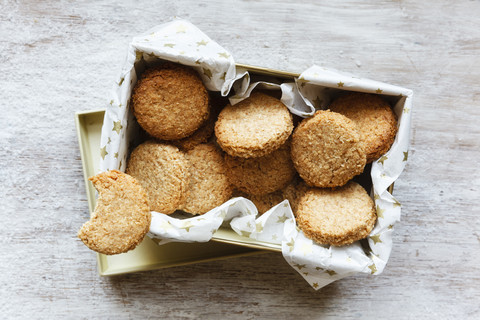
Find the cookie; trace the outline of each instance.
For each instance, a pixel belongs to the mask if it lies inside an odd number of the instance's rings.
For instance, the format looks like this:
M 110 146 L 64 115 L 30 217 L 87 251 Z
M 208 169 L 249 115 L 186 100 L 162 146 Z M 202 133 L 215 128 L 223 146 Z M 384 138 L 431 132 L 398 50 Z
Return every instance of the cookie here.
M 97 190 L 99 195 L 94 211 L 89 221 L 85 223 L 79 231 L 78 236 L 86 246 L 95 251 L 103 254 L 112 255 L 126 252 L 135 248 L 143 239 L 149 229 L 151 220 L 151 215 L 146 192 L 138 182 L 132 177 L 119 171 L 111 170 L 97 175 L 89 179 Z
M 378 158 L 389 150 L 394 141 L 397 130 L 397 118 L 387 101 L 378 95 L 361 93 L 351 93 L 340 97 L 332 102 L 329 110 L 342 114 L 355 122 L 357 129 L 364 144 L 367 157 L 367 164 Z
M 333 187 L 345 185 L 351 179 L 362 172 L 366 163 L 366 156 L 362 142 L 358 133 L 354 122 L 341 114 L 328 111 L 316 111 L 313 117 L 305 119 L 300 123 L 293 133 L 291 150 L 292 158 L 295 168 L 308 185 L 319 187 Z
M 373 201 L 362 186 L 354 182 L 350 182 L 341 188 L 332 189 L 322 188 L 313 188 L 309 190 L 303 195 L 299 201 L 296 219 L 300 229 L 304 232 L 305 236 L 321 244 L 328 244 L 336 246 L 346 245 L 367 237 L 373 228 L 376 220 L 376 214 Z
M 215 125 L 215 135 L 218 143 L 225 152 L 232 156 L 247 158 L 260 157 L 270 153 L 277 149 L 286 142 L 293 129 L 292 117 L 288 109 L 281 101 L 277 99 L 262 93 L 256 92 L 248 98 L 233 106 L 228 104 L 220 113 L 217 121 Z
M 298 202 L 305 193 L 305 192 L 309 190 L 310 188 L 304 181 L 299 179 L 294 179 L 288 186 L 281 190 L 283 198 L 288 200 L 293 213 L 296 217 L 296 213 L 298 208 Z
M 206 122 L 197 130 L 191 135 L 185 138 L 171 141 L 172 145 L 173 144 L 183 151 L 186 152 L 193 149 L 196 146 L 203 143 L 206 143 L 213 133 L 216 119 L 215 114 L 211 112 Z
M 141 127 L 153 137 L 163 140 L 174 140 L 184 138 L 194 133 L 207 119 L 209 112 L 209 95 L 198 74 L 192 69 L 181 65 L 169 63 L 163 65 L 147 69 L 143 74 L 133 90 L 132 101 L 134 114 Z
M 185 204 L 181 209 L 186 212 L 193 214 L 203 214 L 227 201 L 232 195 L 233 189 L 226 174 L 226 168 L 223 155 L 220 150 L 211 144 L 201 144 L 186 153 L 186 158 L 189 163 L 190 182 L 188 188 L 188 193 Z
M 147 141 L 135 148 L 131 154 L 127 164 L 126 172 L 136 178 L 142 186 L 146 189 L 149 199 L 151 210 L 166 214 L 171 214 L 182 206 L 186 200 L 187 188 L 189 182 L 188 163 L 183 152 L 173 145 L 151 141 Z
M 228 169 L 228 175 L 232 184 L 239 190 L 251 195 L 262 195 L 277 191 L 287 186 L 292 180 L 296 173 L 290 154 L 290 143 L 287 142 L 278 149 L 264 156 L 256 158 L 247 158 L 233 157 L 229 155 L 225 155 L 225 162 Z
M 262 195 L 250 195 L 240 192 L 235 196 L 241 196 L 248 199 L 252 201 L 256 207 L 260 215 L 271 209 L 273 207 L 278 204 L 284 200 L 281 189 L 274 192 Z

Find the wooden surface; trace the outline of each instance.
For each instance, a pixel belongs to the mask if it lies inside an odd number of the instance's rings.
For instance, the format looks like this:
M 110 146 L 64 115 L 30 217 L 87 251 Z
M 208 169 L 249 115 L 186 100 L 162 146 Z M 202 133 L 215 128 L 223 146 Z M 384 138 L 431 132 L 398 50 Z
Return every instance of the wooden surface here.
M 340 4 L 330 1 L 142 1 L 4 1 L 0 2 L 0 193 L 2 222 L 0 226 L 0 318 L 102 318 L 259 319 L 326 318 L 357 319 L 480 319 L 480 165 L 480 18 L 480 1 L 345 1 Z M 79 151 L 74 124 L 74 112 L 103 107 L 123 63 L 128 43 L 133 36 L 174 17 L 188 19 L 234 54 L 237 62 L 299 72 L 315 64 L 409 88 L 415 91 L 411 149 L 406 170 L 395 185 L 395 195 L 403 205 L 402 221 L 396 225 L 392 256 L 383 274 L 375 277 L 359 275 L 340 280 L 316 292 L 277 254 L 272 253 L 109 278 L 98 278 L 94 256 L 76 237 L 77 230 L 87 218 L 88 210 Z

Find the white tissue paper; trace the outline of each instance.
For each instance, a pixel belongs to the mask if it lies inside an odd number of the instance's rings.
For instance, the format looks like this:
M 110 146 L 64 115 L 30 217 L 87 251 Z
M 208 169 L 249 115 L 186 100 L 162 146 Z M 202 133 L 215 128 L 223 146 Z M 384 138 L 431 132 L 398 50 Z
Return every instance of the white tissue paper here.
M 193 67 L 199 74 L 208 90 L 219 91 L 224 97 L 233 91 L 229 101 L 234 104 L 248 97 L 252 91 L 258 88 L 276 90 L 281 90 L 281 100 L 293 114 L 303 117 L 312 116 L 317 109 L 325 109 L 331 100 L 343 90 L 381 94 L 394 105 L 394 111 L 398 117 L 399 130 L 391 149 L 379 159 L 373 162 L 371 172 L 373 187 L 371 191 L 375 202 L 378 217 L 375 227 L 367 238 L 368 246 L 362 246 L 358 241 L 350 245 L 340 247 L 320 245 L 305 237 L 296 225 L 289 203 L 285 200 L 257 218 L 257 208 L 251 201 L 241 197 L 232 199 L 200 216 L 175 217 L 153 211 L 149 235 L 161 245 L 172 241 L 181 242 L 208 242 L 220 226 L 229 222 L 232 229 L 238 234 L 248 238 L 280 246 L 285 259 L 314 289 L 318 289 L 334 281 L 359 272 L 377 275 L 382 272 L 388 260 L 392 247 L 392 234 L 394 225 L 400 218 L 401 205 L 387 190 L 403 171 L 408 157 L 410 123 L 413 94 L 410 90 L 314 66 L 306 70 L 294 81 L 282 83 L 266 81 L 252 82 L 249 71 L 236 67 L 232 54 L 223 48 L 186 20 L 175 20 L 154 28 L 142 35 L 135 37 L 129 47 L 127 59 L 113 91 L 113 96 L 106 110 L 101 136 L 101 171 L 115 169 L 125 171 L 129 147 L 137 138 L 138 126 L 129 107 L 130 96 L 137 79 L 137 73 L 146 65 L 159 59 L 171 61 Z

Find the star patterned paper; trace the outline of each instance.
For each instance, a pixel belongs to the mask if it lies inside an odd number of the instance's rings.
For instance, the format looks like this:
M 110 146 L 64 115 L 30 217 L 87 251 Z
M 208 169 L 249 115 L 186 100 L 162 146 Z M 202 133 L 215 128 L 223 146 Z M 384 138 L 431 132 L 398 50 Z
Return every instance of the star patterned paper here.
M 336 247 L 318 244 L 307 238 L 297 226 L 288 199 L 281 202 L 262 215 L 257 216 L 257 209 L 251 201 L 242 197 L 232 199 L 200 216 L 176 216 L 153 212 L 149 235 L 160 245 L 170 242 L 208 242 L 217 230 L 226 223 L 239 235 L 248 239 L 280 248 L 286 261 L 316 290 L 334 281 L 359 272 L 376 275 L 382 272 L 388 260 L 392 247 L 393 225 L 400 220 L 401 204 L 388 192 L 388 188 L 402 172 L 408 158 L 409 131 L 413 94 L 410 90 L 316 66 L 307 69 L 297 78 L 289 82 L 263 81 L 252 82 L 248 71 L 236 67 L 232 55 L 186 20 L 175 20 L 154 28 L 134 38 L 128 50 L 127 61 L 117 79 L 112 98 L 108 99 L 100 145 L 100 167 L 102 172 L 111 169 L 125 170 L 129 149 L 138 142 L 139 129 L 129 106 L 131 91 L 137 80 L 137 71 L 144 66 L 162 59 L 190 66 L 196 70 L 209 90 L 218 91 L 225 96 L 231 92 L 229 99 L 232 104 L 240 102 L 257 89 L 276 90 L 281 91 L 281 100 L 293 114 L 303 117 L 310 117 L 316 110 L 327 109 L 333 97 L 345 90 L 380 94 L 390 101 L 399 120 L 398 134 L 390 150 L 384 155 L 372 163 L 371 175 L 373 184 L 372 193 L 377 213 L 377 223 L 362 247 L 359 241 L 344 247 Z

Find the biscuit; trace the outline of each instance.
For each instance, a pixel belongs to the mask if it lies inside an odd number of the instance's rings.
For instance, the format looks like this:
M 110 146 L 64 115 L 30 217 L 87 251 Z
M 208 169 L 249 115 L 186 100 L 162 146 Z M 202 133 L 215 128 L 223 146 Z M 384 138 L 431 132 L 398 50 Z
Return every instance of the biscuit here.
M 367 164 L 378 158 L 389 150 L 394 141 L 397 130 L 397 118 L 390 106 L 384 99 L 377 95 L 360 93 L 351 93 L 340 97 L 332 102 L 330 106 L 330 110 L 344 115 L 354 121 L 361 138 L 364 143 L 365 149 L 367 156 Z
M 185 204 L 181 209 L 186 212 L 193 214 L 203 214 L 227 201 L 232 195 L 233 189 L 226 174 L 226 168 L 221 151 L 211 144 L 201 144 L 186 153 L 186 158 L 189 162 L 190 182 L 188 186 L 188 193 Z
M 295 168 L 308 185 L 319 187 L 333 187 L 345 185 L 351 179 L 362 172 L 366 163 L 366 156 L 360 136 L 353 121 L 338 113 L 320 110 L 315 113 L 313 117 L 305 119 L 300 123 L 293 133 L 291 150 L 292 158 Z
M 296 217 L 296 211 L 297 213 L 299 199 L 305 194 L 305 192 L 309 190 L 310 188 L 303 180 L 297 179 L 299 180 L 293 180 L 288 186 L 281 190 L 283 198 L 288 200 L 293 213 Z
M 215 115 L 212 111 L 204 124 L 197 130 L 191 135 L 185 138 L 171 141 L 172 145 L 173 144 L 183 151 L 186 152 L 193 149 L 196 146 L 203 143 L 206 143 L 213 133 L 216 117 L 215 119 Z
M 220 113 L 217 121 L 215 125 L 215 133 L 218 143 L 223 150 L 231 156 L 247 158 L 260 157 L 270 153 L 277 149 L 286 142 L 293 129 L 292 117 L 288 109 L 281 101 L 277 99 L 262 93 L 256 92 L 248 98 L 233 106 L 228 104 Z
M 186 199 L 187 187 L 189 182 L 188 163 L 183 152 L 173 145 L 151 141 L 147 141 L 135 148 L 131 154 L 127 164 L 126 172 L 136 178 L 142 186 L 146 189 L 149 199 L 151 210 L 167 214 L 171 214 L 184 204 Z
M 171 140 L 182 139 L 194 133 L 207 119 L 209 112 L 209 95 L 198 74 L 192 69 L 181 65 L 170 63 L 166 63 L 160 66 L 147 69 L 143 74 L 133 90 L 132 101 L 134 114 L 141 127 L 153 137 L 163 140 Z
M 330 189 L 313 188 L 309 190 L 303 195 L 299 201 L 296 219 L 300 229 L 304 232 L 305 236 L 321 244 L 328 244 L 336 246 L 340 246 L 350 244 L 360 239 L 367 237 L 373 228 L 376 220 L 376 214 L 373 201 L 362 186 L 352 181 L 340 188 Z
M 232 184 L 237 189 L 251 195 L 264 195 L 281 189 L 287 186 L 292 180 L 296 173 L 290 154 L 290 143 L 288 142 L 278 149 L 269 154 L 256 158 L 246 158 L 234 157 L 227 155 L 225 157 L 225 162 L 228 169 L 228 175 Z
M 119 171 L 113 170 L 104 172 L 90 178 L 99 195 L 94 211 L 89 221 L 85 223 L 79 231 L 78 236 L 86 246 L 95 251 L 103 254 L 112 255 L 126 252 L 133 249 L 142 241 L 150 226 L 151 216 L 146 192 L 138 182 L 132 177 Z
M 278 204 L 284 200 L 281 189 L 274 192 L 262 195 L 250 195 L 240 192 L 242 191 L 237 191 L 236 196 L 240 196 L 248 199 L 252 201 L 256 207 L 260 215 L 271 209 L 273 207 Z

